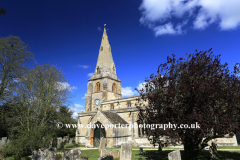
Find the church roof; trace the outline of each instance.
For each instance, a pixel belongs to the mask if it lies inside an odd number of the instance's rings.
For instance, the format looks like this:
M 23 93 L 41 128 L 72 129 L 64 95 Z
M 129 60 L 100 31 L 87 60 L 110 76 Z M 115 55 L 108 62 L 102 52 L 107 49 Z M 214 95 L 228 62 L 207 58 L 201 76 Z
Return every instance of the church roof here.
M 120 124 L 118 123 L 123 124 L 129 124 L 127 122 L 116 113 L 111 112 L 107 112 L 101 111 L 108 119 L 112 124 Z

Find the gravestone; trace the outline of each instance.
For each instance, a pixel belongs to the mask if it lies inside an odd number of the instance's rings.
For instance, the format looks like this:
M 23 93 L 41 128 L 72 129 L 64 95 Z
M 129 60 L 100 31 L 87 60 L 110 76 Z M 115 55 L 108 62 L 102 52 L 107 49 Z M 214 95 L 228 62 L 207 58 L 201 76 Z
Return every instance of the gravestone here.
M 3 139 L 6 143 L 7 141 L 7 137 L 2 137 L 2 141 Z
M 181 157 L 180 150 L 177 150 L 173 151 L 169 153 L 168 154 L 168 160 L 181 160 Z
M 72 141 L 75 142 L 75 137 L 72 137 Z
M 63 141 L 64 143 L 65 141 L 65 144 L 69 142 L 69 137 L 68 136 L 64 136 Z
M 144 151 L 143 153 L 143 148 L 139 148 L 140 154 L 141 155 L 145 155 Z
M 2 140 L 0 140 L 0 148 L 2 148 L 6 145 L 7 141 L 7 137 L 2 137 Z
M 41 150 L 39 149 L 38 153 L 37 151 L 33 151 L 32 154 L 32 160 L 46 160 L 44 159 L 49 160 L 54 160 L 56 159 L 56 155 L 57 151 L 56 148 L 52 149 L 53 148 L 47 148 L 49 149 Z
M 111 155 L 111 150 L 103 149 L 102 151 L 101 149 L 100 157 L 104 157 L 110 155 Z
M 113 157 L 113 159 L 118 159 L 119 157 L 119 152 L 117 150 L 113 150 L 112 149 L 111 154 Z
M 69 144 L 72 144 L 72 139 L 70 139 L 69 142 Z
M 10 141 L 10 139 L 7 139 L 7 143 L 11 142 Z
M 4 140 L 0 140 L 0 148 L 3 148 L 5 145 L 6 144 Z
M 61 142 L 60 147 L 62 149 L 64 149 L 64 144 L 65 146 L 64 142 Z
M 65 137 L 63 137 L 62 142 L 64 142 L 65 145 L 65 139 L 66 141 Z
M 58 141 L 56 142 L 60 145 L 62 141 L 62 137 L 58 137 L 57 139 Z
M 64 152 L 63 160 L 81 160 L 81 150 L 79 149 L 77 150 L 72 150 Z
M 48 142 L 45 146 L 45 148 L 49 148 L 49 144 L 50 145 Z
M 100 151 L 102 152 L 101 153 L 99 159 L 103 160 L 104 158 L 104 160 L 107 159 L 111 159 L 111 158 L 115 159 L 119 159 L 119 151 L 114 150 L 110 150 L 104 149 Z
M 104 138 L 102 137 L 100 141 L 99 150 L 100 153 L 101 151 L 101 150 L 105 149 L 106 142 L 106 138 Z
M 57 144 L 58 142 L 57 138 L 53 138 L 52 144 L 52 148 L 55 148 L 53 147 L 57 148 Z
M 52 138 L 49 144 L 52 145 L 53 138 Z
M 132 156 L 132 144 L 130 143 L 125 143 L 121 144 L 120 156 L 120 160 L 131 160 Z

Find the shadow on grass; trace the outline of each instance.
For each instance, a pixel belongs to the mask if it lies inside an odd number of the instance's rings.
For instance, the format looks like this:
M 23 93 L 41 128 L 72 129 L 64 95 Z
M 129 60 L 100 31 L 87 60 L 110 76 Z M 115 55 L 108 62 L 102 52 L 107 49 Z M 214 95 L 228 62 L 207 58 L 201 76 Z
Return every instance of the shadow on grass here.
M 139 155 L 139 151 L 135 150 L 136 151 L 132 151 L 132 159 L 141 160 L 168 160 L 168 153 L 173 151 L 175 150 L 171 150 L 163 151 L 159 152 L 154 150 L 148 151 L 144 151 L 145 155 Z M 221 160 L 239 160 L 240 158 L 240 151 L 218 151 L 219 156 Z M 200 160 L 211 160 L 211 156 L 209 152 L 210 151 L 204 151 L 199 154 L 197 159 Z M 180 151 L 182 160 L 187 160 L 184 157 L 184 151 Z

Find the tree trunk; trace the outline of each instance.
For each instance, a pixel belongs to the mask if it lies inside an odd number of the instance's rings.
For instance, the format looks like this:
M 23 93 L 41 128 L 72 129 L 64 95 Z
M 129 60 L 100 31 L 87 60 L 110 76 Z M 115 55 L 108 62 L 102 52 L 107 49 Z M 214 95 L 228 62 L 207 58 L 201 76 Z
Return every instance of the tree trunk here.
M 159 143 L 158 152 L 161 152 L 162 150 L 162 146 L 161 142 Z
M 195 146 L 195 145 L 191 139 L 187 139 L 189 140 L 185 141 L 184 146 L 184 151 L 185 159 L 190 160 L 197 160 L 197 156 L 199 152 L 198 147 L 199 146 Z

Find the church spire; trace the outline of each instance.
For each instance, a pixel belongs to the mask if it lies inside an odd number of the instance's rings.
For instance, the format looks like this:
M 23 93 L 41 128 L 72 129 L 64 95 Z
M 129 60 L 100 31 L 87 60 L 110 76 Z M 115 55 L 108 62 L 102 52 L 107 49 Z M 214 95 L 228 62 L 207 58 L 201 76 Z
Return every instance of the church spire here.
M 101 43 L 99 53 L 97 64 L 98 68 L 99 67 L 107 66 L 112 67 L 110 66 L 114 64 L 112 56 L 111 49 L 108 38 L 105 26 L 104 29 L 104 30 Z
M 99 53 L 97 63 L 94 74 L 95 75 L 91 78 L 90 79 L 95 78 L 108 77 L 106 76 L 111 77 L 117 79 L 118 79 L 116 75 L 116 70 L 112 55 L 111 48 L 111 46 L 110 46 L 106 30 L 105 26 L 104 24 L 104 29 L 102 38 Z

